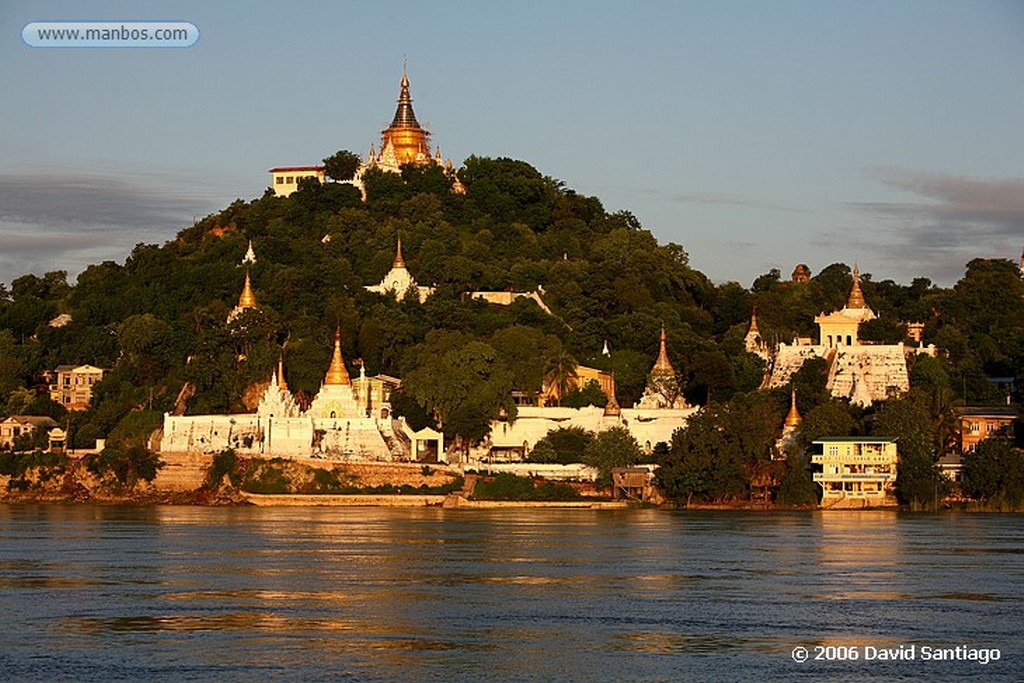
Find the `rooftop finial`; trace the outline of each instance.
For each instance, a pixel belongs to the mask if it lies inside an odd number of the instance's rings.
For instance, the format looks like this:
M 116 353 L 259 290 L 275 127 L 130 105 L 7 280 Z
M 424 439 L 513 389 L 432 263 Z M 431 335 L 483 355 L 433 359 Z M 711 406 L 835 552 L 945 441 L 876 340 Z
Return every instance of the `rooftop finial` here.
M 341 352 L 340 341 L 340 322 L 336 329 L 333 357 L 324 382 L 325 385 L 347 385 L 351 383 L 350 378 L 345 367 Z
M 655 364 L 652 370 L 652 374 L 675 375 L 674 370 L 667 356 L 666 342 L 667 338 L 664 323 L 662 323 L 660 337 L 660 345 L 659 354 Z
M 252 289 L 250 277 L 250 272 L 247 266 L 244 287 L 239 299 L 237 308 L 241 309 L 254 308 L 257 306 L 256 300 Z
M 288 391 L 288 386 L 284 376 L 283 357 L 283 349 L 279 353 L 279 357 L 277 371 L 276 375 L 278 383 L 278 387 L 282 390 Z
M 392 268 L 395 269 L 404 268 L 406 267 L 403 256 L 402 251 L 402 246 L 400 233 L 397 238 L 397 246 L 395 259 L 394 259 Z
M 853 272 L 853 283 L 846 307 L 848 309 L 865 309 L 867 306 L 862 292 L 859 283 L 860 276 L 859 271 L 859 267 L 856 261 Z
M 795 387 L 791 391 L 791 404 L 789 412 L 785 419 L 784 427 L 790 429 L 797 427 L 802 422 L 802 418 L 799 413 L 797 408 Z

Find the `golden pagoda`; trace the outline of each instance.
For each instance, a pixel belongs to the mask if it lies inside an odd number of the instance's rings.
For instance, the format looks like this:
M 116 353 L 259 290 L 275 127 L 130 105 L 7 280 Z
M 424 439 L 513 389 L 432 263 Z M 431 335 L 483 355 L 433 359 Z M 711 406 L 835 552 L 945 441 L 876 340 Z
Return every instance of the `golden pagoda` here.
M 401 240 L 399 235 L 397 239 L 397 244 L 396 255 L 393 262 L 392 269 L 404 269 L 406 266 L 403 258 Z
M 246 310 L 257 308 L 257 302 L 252 288 L 249 270 L 247 266 L 243 290 L 239 298 L 238 303 L 229 313 L 226 322 L 231 323 L 236 319 Z
M 846 307 L 848 309 L 866 309 L 867 307 L 864 297 L 859 284 L 859 265 L 855 263 L 853 274 L 853 283 Z
M 791 404 L 789 412 L 786 417 L 784 423 L 784 432 L 787 433 L 793 430 L 801 424 L 802 420 L 797 408 L 795 388 L 791 392 Z
M 683 395 L 673 367 L 667 355 L 666 342 L 667 338 L 664 324 L 662 324 L 659 353 L 655 363 L 649 374 L 647 385 L 642 395 L 633 408 L 650 409 L 685 409 L 689 408 Z
M 341 351 L 340 342 L 340 325 L 336 330 L 333 355 L 331 364 L 327 372 L 324 383 L 325 386 L 338 385 L 350 385 L 351 381 L 344 364 Z
M 666 333 L 664 324 L 662 324 L 660 336 L 660 349 L 656 362 L 651 371 L 651 375 L 662 376 L 666 376 L 675 377 L 675 371 L 668 358 L 666 347 Z
M 427 163 L 432 161 L 429 148 L 429 134 L 418 122 L 413 110 L 408 77 L 404 66 L 397 109 L 391 125 L 382 132 L 382 141 L 381 156 L 398 165 L 409 163 Z
M 249 269 L 247 267 L 243 290 L 239 298 L 237 308 L 240 309 L 257 308 L 256 300 L 252 289 Z

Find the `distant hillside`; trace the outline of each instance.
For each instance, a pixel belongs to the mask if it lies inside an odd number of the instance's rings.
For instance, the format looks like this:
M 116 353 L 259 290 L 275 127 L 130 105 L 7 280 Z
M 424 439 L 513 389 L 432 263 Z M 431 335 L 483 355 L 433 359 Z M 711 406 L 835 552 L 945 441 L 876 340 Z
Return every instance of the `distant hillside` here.
M 28 411 L 31 398 L 18 388 L 31 386 L 38 372 L 65 363 L 85 362 L 114 369 L 97 387 L 92 410 L 72 416 L 73 440 L 108 435 L 131 410 L 169 411 L 186 381 L 196 386 L 189 413 L 243 411 L 246 388 L 267 378 L 283 351 L 288 384 L 297 392 L 316 393 L 328 364 L 335 327 L 340 325 L 343 352 L 353 375 L 361 358 L 367 373 L 404 377 L 428 368 L 438 354 L 476 342 L 475 352 L 520 391 L 537 391 L 551 360 L 567 354 L 576 362 L 615 371 L 619 404 L 628 405 L 638 398 L 657 352 L 660 326 L 667 328 L 669 356 L 693 402 L 755 390 L 762 377 L 762 360 L 742 350 L 742 337 L 756 304 L 764 338 L 784 340 L 813 334 L 813 316 L 841 305 L 852 281 L 848 265 L 830 264 L 804 285 L 783 281 L 777 271 L 756 277 L 751 288 L 733 282 L 716 286 L 691 266 L 682 245 L 662 244 L 628 212 L 607 213 L 598 198 L 580 195 L 522 161 L 471 157 L 457 173 L 467 194 L 451 193 L 451 179 L 441 167 L 404 167 L 401 175 L 370 171 L 365 177 L 366 202 L 351 185 L 307 183 L 288 199 L 268 194 L 249 202 L 239 200 L 217 214 L 206 217 L 163 246 L 138 244 L 122 266 L 108 261 L 86 269 L 72 288 L 61 273 L 18 278 L 0 299 L 0 408 L 6 414 Z M 864 335 L 889 342 L 905 337 L 900 322 L 923 321 L 926 338 L 951 351 L 944 370 L 954 390 L 974 401 L 996 399 L 985 375 L 1024 376 L 1024 286 L 1013 262 L 977 260 L 969 264 L 966 278 L 948 291 L 917 278 L 909 286 L 863 279 L 866 302 L 881 314 Z M 399 235 L 408 269 L 420 284 L 436 286 L 436 293 L 422 304 L 367 292 L 391 267 Z M 534 291 L 540 286 L 551 316 L 526 299 L 502 308 L 463 296 L 473 290 Z M 241 292 L 246 270 L 240 264 L 251 239 L 258 259 L 249 272 L 259 308 L 225 324 Z M 72 320 L 62 328 L 48 325 L 61 312 Z M 599 353 L 607 341 L 611 357 Z M 481 415 L 495 407 L 481 404 Z

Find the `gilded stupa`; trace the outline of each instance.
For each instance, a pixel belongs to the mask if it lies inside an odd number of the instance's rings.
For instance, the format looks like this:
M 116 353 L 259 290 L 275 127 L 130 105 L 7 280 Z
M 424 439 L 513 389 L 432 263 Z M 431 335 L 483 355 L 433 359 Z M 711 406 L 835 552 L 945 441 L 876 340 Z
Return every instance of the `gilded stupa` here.
M 382 131 L 381 151 L 378 155 L 371 144 L 366 164 L 360 170 L 371 167 L 398 173 L 403 164 L 424 164 L 433 163 L 450 170 L 453 164 L 450 160 L 446 163 L 442 160 L 440 148 L 431 156 L 429 144 L 430 134 L 417 120 L 412 104 L 409 79 L 404 66 L 396 110 L 390 126 Z
M 243 289 L 237 304 L 228 315 L 227 322 L 232 322 L 241 315 L 243 311 L 257 308 L 257 302 L 252 288 L 250 274 L 247 266 Z
M 683 396 L 673 367 L 668 357 L 666 345 L 667 335 L 663 324 L 661 329 L 659 354 L 649 375 L 646 389 L 634 408 L 659 409 L 685 409 L 690 408 Z
M 324 386 L 337 385 L 350 385 L 351 381 L 344 363 L 342 356 L 340 342 L 340 325 L 336 330 L 332 360 L 324 381 Z
M 366 418 L 365 408 L 361 408 L 356 401 L 351 380 L 344 363 L 341 350 L 340 325 L 336 330 L 332 360 L 319 392 L 312 402 L 308 413 L 316 418 L 336 419 L 347 418 Z

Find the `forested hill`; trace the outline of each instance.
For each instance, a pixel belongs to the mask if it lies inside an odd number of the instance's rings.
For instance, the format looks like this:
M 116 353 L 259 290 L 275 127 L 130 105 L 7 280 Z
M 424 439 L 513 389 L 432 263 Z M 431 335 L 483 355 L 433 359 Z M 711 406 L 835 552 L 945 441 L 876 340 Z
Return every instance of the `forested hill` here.
M 114 369 L 96 388 L 93 410 L 73 416 L 80 441 L 109 434 L 129 413 L 169 411 L 186 381 L 197 386 L 189 413 L 245 411 L 246 389 L 269 376 L 282 349 L 291 389 L 314 395 L 328 366 L 335 326 L 340 325 L 343 353 L 354 376 L 361 358 L 368 374 L 385 373 L 421 382 L 461 382 L 470 403 L 459 408 L 480 422 L 497 410 L 509 388 L 537 391 L 546 370 L 566 360 L 615 371 L 620 405 L 633 404 L 657 353 L 660 326 L 667 328 L 669 355 L 692 402 L 721 401 L 756 388 L 762 377 L 763 361 L 743 351 L 742 339 L 755 304 L 764 338 L 786 341 L 795 336 L 815 336 L 813 315 L 842 306 L 851 285 L 850 267 L 833 263 L 806 284 L 784 282 L 776 270 L 756 278 L 751 289 L 733 282 L 716 286 L 692 267 L 682 245 L 662 244 L 628 212 L 607 213 L 598 198 L 582 196 L 520 161 L 471 157 L 457 174 L 468 192 L 451 193 L 451 179 L 440 167 L 406 167 L 401 176 L 379 172 L 366 174 L 366 201 L 352 185 L 305 183 L 292 197 L 240 201 L 186 229 L 165 246 L 138 245 L 122 266 L 111 261 L 89 267 L 72 287 L 61 272 L 20 277 L 0 293 L 0 409 L 4 414 L 61 412 L 25 389 L 37 383 L 39 371 L 80 362 Z M 1024 286 L 1012 261 L 977 261 L 969 263 L 965 278 L 953 289 L 939 289 L 922 277 L 907 285 L 863 279 L 865 299 L 882 316 L 865 330 L 865 337 L 892 342 L 905 336 L 900 321 L 926 322 L 926 340 L 951 351 L 941 370 L 973 402 L 997 399 L 985 374 L 1021 377 L 1024 366 Z M 438 287 L 423 305 L 366 292 L 390 269 L 399 235 L 408 268 L 420 284 Z M 525 299 L 503 309 L 463 296 L 472 290 L 532 291 L 541 286 L 552 316 Z M 225 322 L 242 289 L 246 271 L 240 264 L 251 238 L 258 258 L 250 274 L 259 307 L 229 325 Z M 475 369 L 476 375 L 451 377 L 452 363 Z M 62 312 L 72 320 L 61 328 L 48 324 Z M 599 354 L 606 340 L 612 356 Z

